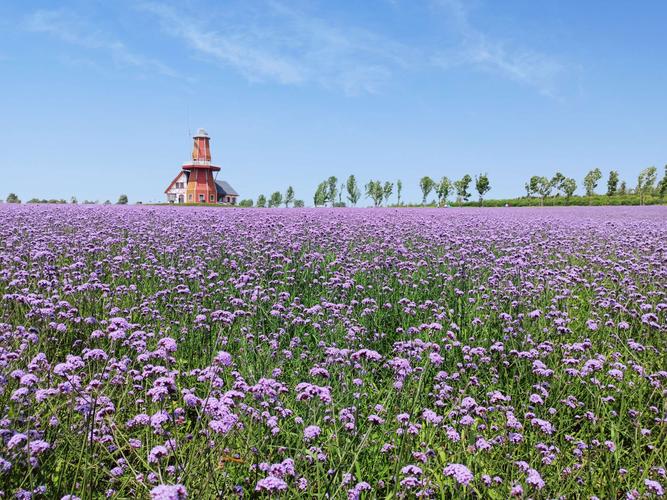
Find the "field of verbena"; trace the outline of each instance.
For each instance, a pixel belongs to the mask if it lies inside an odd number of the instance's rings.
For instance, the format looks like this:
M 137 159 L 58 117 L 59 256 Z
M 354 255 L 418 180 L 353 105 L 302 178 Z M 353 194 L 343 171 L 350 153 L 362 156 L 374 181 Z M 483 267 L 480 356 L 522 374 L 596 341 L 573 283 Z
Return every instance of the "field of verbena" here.
M 4 206 L 0 206 L 0 488 L 4 496 L 22 498 L 202 498 L 267 495 L 345 498 L 473 497 L 602 498 L 657 496 L 663 493 L 667 455 L 667 209 L 663 207 L 621 208 L 414 210 L 227 210 L 157 207 Z

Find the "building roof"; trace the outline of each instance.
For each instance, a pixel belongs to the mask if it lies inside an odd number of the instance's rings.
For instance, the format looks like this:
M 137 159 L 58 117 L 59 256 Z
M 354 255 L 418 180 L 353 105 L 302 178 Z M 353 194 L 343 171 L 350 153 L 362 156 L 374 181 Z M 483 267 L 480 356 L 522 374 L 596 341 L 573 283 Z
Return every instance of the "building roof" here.
M 180 171 L 177 175 L 171 182 L 167 188 L 164 192 L 167 193 L 182 175 L 185 174 L 186 178 L 186 183 L 189 175 L 189 171 Z
M 219 194 L 226 195 L 238 196 L 238 194 L 231 185 L 227 182 L 223 180 L 215 180 L 216 187 Z
M 201 128 L 199 128 L 197 132 L 193 137 L 209 137 L 205 129 Z

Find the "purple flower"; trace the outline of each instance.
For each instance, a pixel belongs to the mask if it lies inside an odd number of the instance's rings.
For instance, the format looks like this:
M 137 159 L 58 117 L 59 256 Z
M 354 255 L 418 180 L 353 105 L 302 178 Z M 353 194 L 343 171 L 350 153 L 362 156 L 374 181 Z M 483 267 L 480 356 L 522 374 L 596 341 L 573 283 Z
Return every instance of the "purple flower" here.
M 312 440 L 316 438 L 320 435 L 321 431 L 321 427 L 314 425 L 310 425 L 304 429 L 304 440 L 308 441 Z
M 647 490 L 653 493 L 657 496 L 661 496 L 660 497 L 664 495 L 664 490 L 662 486 L 658 481 L 652 480 L 648 478 L 644 480 L 644 483 L 647 488 Z
M 169 337 L 164 337 L 158 341 L 158 347 L 162 348 L 166 351 L 172 353 L 176 351 L 177 349 L 177 344 L 175 340 L 173 338 Z
M 443 419 L 443 417 L 438 415 L 437 413 L 432 410 L 428 409 L 425 409 L 422 413 L 422 417 L 425 421 L 429 423 L 436 424 L 436 425 L 441 423 Z
M 317 397 L 323 402 L 327 404 L 332 403 L 332 399 L 329 387 L 323 387 L 308 383 L 300 383 L 296 386 L 297 396 L 297 400 L 301 401 L 304 400 L 309 400 Z
M 29 443 L 29 447 L 31 454 L 35 455 L 39 455 L 41 454 L 50 448 L 50 444 L 43 440 L 34 440 Z
M 468 486 L 474 477 L 472 473 L 465 465 L 459 464 L 449 464 L 444 468 L 443 473 L 446 476 L 450 477 L 454 477 L 457 482 L 458 483 L 465 486 Z
M 371 485 L 363 481 L 356 484 L 354 488 L 348 490 L 347 494 L 349 500 L 360 500 L 362 491 L 371 491 Z
M 272 493 L 277 492 L 286 491 L 289 485 L 281 478 L 274 476 L 270 475 L 258 481 L 255 488 L 255 491 L 264 491 Z
M 539 490 L 544 487 L 545 483 L 539 473 L 535 469 L 529 468 L 527 474 L 526 483 L 534 487 Z
M 7 448 L 11 450 L 12 449 L 23 444 L 28 439 L 26 435 L 20 433 L 16 433 L 10 439 L 7 443 Z
M 150 492 L 151 500 L 183 500 L 187 498 L 187 492 L 184 486 L 179 484 L 173 485 L 163 485 L 165 484 L 154 487 Z
M 221 419 L 211 420 L 209 423 L 209 425 L 213 431 L 219 434 L 227 434 L 234 426 L 237 422 L 239 418 L 235 415 L 230 413 L 226 413 Z
M 91 349 L 85 351 L 83 355 L 83 360 L 107 360 L 108 356 L 104 350 L 100 349 Z
M 447 428 L 446 434 L 448 439 L 454 442 L 459 442 L 461 438 L 459 432 L 455 429 L 451 426 Z
M 0 473 L 4 473 L 9 471 L 12 467 L 12 463 L 0 457 Z
M 521 497 L 523 494 L 523 489 L 521 485 L 520 484 L 517 484 L 513 485 L 510 491 L 510 495 L 512 496 Z
M 161 458 L 165 457 L 170 453 L 166 446 L 159 445 L 152 448 L 149 454 L 148 459 L 148 463 L 158 463 Z
M 418 476 L 422 474 L 423 474 L 423 472 L 421 468 L 415 465 L 411 464 L 410 465 L 404 466 L 401 470 L 401 472 L 405 475 L 413 475 Z
M 232 355 L 225 351 L 221 351 L 215 356 L 214 361 L 214 363 L 220 366 L 223 366 L 228 367 L 232 365 Z
M 550 422 L 538 418 L 534 418 L 531 420 L 531 424 L 535 427 L 539 427 L 542 432 L 549 435 L 553 434 L 554 430 L 553 426 Z

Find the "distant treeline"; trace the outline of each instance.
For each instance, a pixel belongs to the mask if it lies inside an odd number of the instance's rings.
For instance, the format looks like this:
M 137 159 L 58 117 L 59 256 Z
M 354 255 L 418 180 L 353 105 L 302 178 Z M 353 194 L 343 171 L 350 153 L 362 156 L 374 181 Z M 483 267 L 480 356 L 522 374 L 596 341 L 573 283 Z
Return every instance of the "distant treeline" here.
M 451 204 L 457 206 L 506 206 L 583 205 L 635 205 L 663 203 L 667 192 L 667 164 L 662 179 L 657 183 L 657 168 L 651 167 L 641 170 L 634 188 L 628 188 L 626 181 L 621 181 L 618 172 L 614 170 L 609 172 L 605 196 L 595 192 L 603 176 L 601 170 L 596 168 L 588 172 L 583 180 L 585 195 L 579 196 L 574 194 L 577 189 L 577 181 L 557 172 L 550 178 L 543 176 L 532 176 L 525 184 L 526 196 L 512 199 L 485 199 L 486 194 L 492 189 L 488 174 L 482 172 L 473 178 L 469 173 L 457 180 L 450 180 L 446 175 L 437 181 L 428 176 L 422 177 L 418 183 L 423 197 L 420 204 L 406 203 L 401 199 L 403 185 L 401 180 L 397 180 L 395 184 L 389 181 L 371 180 L 364 186 L 365 197 L 371 200 L 374 206 L 450 206 L 450 195 L 454 198 Z M 345 207 L 347 203 L 355 207 L 363 195 L 355 178 L 352 174 L 345 183 L 338 185 L 338 179 L 333 175 L 318 185 L 313 198 L 315 206 Z M 477 201 L 471 201 L 473 187 L 478 196 Z M 395 203 L 389 203 L 396 186 Z
M 76 197 L 72 197 L 69 202 L 64 199 L 45 199 L 31 198 L 25 203 L 30 204 L 78 204 L 79 202 Z M 6 202 L 19 204 L 23 202 L 15 193 L 11 193 L 6 197 Z M 128 197 L 124 194 L 120 195 L 116 204 L 124 205 L 128 203 Z M 83 204 L 100 204 L 98 200 L 91 201 L 89 200 L 85 200 L 80 203 Z M 107 205 L 111 204 L 111 200 L 105 200 L 102 204 Z
M 597 194 L 590 197 L 581 195 L 574 195 L 568 198 L 563 196 L 553 196 L 548 198 L 543 202 L 541 199 L 533 197 L 525 197 L 502 199 L 492 199 L 484 200 L 483 207 L 529 207 L 552 206 L 621 206 L 644 205 L 658 205 L 667 203 L 667 197 L 663 197 L 650 195 L 643 198 L 636 194 L 617 195 L 611 196 Z M 440 206 L 434 202 L 427 204 L 412 204 L 388 205 L 395 208 L 402 207 L 430 207 L 432 208 Z M 480 207 L 479 201 L 467 201 L 469 202 L 453 203 L 447 206 L 456 207 Z
M 467 174 L 452 182 L 446 175 L 437 181 L 428 176 L 422 177 L 419 182 L 422 198 L 421 203 L 405 203 L 402 199 L 403 184 L 401 180 L 392 181 L 369 180 L 361 190 L 354 175 L 350 175 L 344 183 L 339 184 L 337 177 L 332 176 L 319 183 L 313 196 L 314 207 L 324 206 L 337 207 L 356 206 L 364 195 L 375 207 L 384 206 L 463 206 L 558 206 L 581 205 L 639 205 L 664 203 L 667 192 L 667 164 L 663 176 L 659 181 L 656 167 L 648 167 L 641 171 L 634 187 L 629 187 L 625 180 L 620 180 L 618 171 L 609 171 L 606 187 L 606 195 L 595 192 L 603 176 L 599 168 L 589 171 L 583 179 L 584 195 L 575 195 L 577 181 L 557 171 L 551 178 L 537 175 L 531 177 L 524 185 L 526 196 L 509 199 L 485 199 L 486 194 L 492 189 L 489 177 L 485 172 L 473 177 Z M 303 207 L 305 201 L 295 198 L 295 190 L 289 185 L 285 192 L 275 191 L 268 197 L 261 193 L 255 201 L 248 199 L 241 199 L 237 206 L 246 208 Z M 64 200 L 33 198 L 26 203 L 68 203 Z M 5 199 L 9 203 L 22 203 L 17 195 L 12 193 Z M 127 195 L 121 195 L 116 204 L 128 204 Z M 477 192 L 477 200 L 472 202 L 472 188 Z M 78 204 L 76 197 L 72 197 L 69 203 Z M 95 204 L 99 202 L 85 200 L 83 204 Z M 395 202 L 390 202 L 395 192 Z M 104 204 L 112 204 L 108 199 Z

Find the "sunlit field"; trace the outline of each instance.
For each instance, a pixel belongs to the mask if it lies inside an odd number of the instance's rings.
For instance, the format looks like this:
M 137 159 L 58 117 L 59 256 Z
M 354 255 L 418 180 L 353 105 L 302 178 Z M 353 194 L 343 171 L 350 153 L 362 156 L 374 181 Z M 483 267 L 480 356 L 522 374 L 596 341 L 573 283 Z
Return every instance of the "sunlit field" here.
M 257 210 L 160 207 L 2 206 L 0 215 L 0 489 L 7 498 L 148 498 L 165 499 L 270 496 L 321 498 L 506 497 L 635 498 L 664 495 L 667 454 L 667 207 L 503 209 L 289 209 Z

